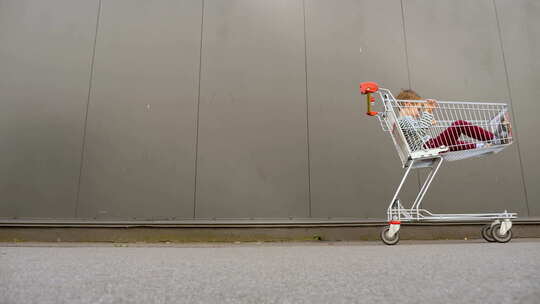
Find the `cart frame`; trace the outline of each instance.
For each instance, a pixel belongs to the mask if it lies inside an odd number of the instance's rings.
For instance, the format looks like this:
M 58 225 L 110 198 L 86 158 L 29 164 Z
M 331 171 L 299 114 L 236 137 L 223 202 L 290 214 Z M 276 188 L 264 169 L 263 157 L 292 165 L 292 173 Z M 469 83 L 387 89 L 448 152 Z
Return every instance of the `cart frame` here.
M 503 243 L 508 242 L 512 237 L 512 219 L 517 218 L 517 213 L 511 213 L 506 211 L 497 213 L 445 214 L 436 214 L 420 207 L 423 199 L 444 161 L 449 161 L 498 153 L 511 144 L 511 141 L 504 143 L 471 150 L 450 152 L 448 147 L 411 149 L 408 140 L 403 131 L 398 125 L 398 116 L 395 109 L 401 101 L 395 99 L 390 90 L 378 87 L 377 83 L 365 82 L 360 85 L 361 93 L 366 95 L 367 107 L 367 115 L 375 116 L 379 119 L 382 129 L 390 133 L 405 172 L 387 208 L 387 216 L 388 224 L 381 233 L 382 241 L 390 246 L 399 242 L 399 231 L 402 222 L 413 222 L 432 221 L 436 222 L 453 221 L 485 221 L 492 222 L 482 228 L 482 237 L 491 243 L 495 241 Z M 429 168 L 429 174 L 425 179 L 413 203 L 407 208 L 399 201 L 399 195 L 404 184 L 411 171 L 419 168 Z M 466 105 L 479 108 L 486 107 L 508 111 L 508 104 L 499 103 L 461 102 Z M 372 93 L 377 93 L 385 109 L 381 112 L 372 111 L 372 105 L 376 100 Z M 421 103 L 426 100 L 415 100 L 414 102 Z M 447 104 L 460 102 L 441 102 Z

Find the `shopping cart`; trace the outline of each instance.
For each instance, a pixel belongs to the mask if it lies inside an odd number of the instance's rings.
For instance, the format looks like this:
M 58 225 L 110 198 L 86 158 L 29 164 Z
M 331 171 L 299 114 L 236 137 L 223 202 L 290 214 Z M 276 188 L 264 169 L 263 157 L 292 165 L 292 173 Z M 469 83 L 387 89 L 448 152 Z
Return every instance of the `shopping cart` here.
M 512 237 L 512 219 L 516 218 L 518 214 L 509 212 L 473 214 L 436 214 L 420 207 L 426 193 L 443 162 L 485 156 L 500 152 L 513 142 L 508 104 L 498 103 L 442 101 L 424 100 L 396 100 L 389 90 L 381 88 L 374 82 L 365 82 L 360 84 L 360 92 L 366 96 L 367 115 L 377 117 L 383 130 L 390 134 L 405 170 L 404 174 L 391 200 L 387 210 L 388 224 L 380 234 L 384 244 L 393 245 L 399 242 L 399 231 L 401 222 L 441 221 L 490 221 L 481 231 L 482 237 L 489 242 L 508 242 Z M 429 173 L 411 206 L 407 208 L 401 203 L 398 196 L 411 170 L 418 168 L 429 168 Z M 372 109 L 377 101 L 382 104 L 384 110 L 377 112 Z

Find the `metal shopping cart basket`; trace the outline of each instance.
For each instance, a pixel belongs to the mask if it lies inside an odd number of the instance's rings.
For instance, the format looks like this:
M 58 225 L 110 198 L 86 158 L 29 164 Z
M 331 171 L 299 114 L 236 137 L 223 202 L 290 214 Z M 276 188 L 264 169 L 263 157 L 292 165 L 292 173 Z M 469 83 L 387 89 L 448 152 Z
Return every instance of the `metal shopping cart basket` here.
M 436 174 L 444 161 L 452 161 L 489 155 L 500 152 L 513 142 L 508 105 L 503 103 L 419 100 L 396 100 L 389 90 L 380 87 L 374 82 L 365 82 L 360 84 L 360 92 L 366 96 L 367 115 L 377 117 L 383 130 L 390 134 L 400 158 L 405 172 L 391 200 L 387 210 L 388 224 L 380 234 L 384 244 L 393 245 L 398 243 L 401 222 L 442 221 L 486 221 L 491 222 L 481 229 L 482 238 L 490 242 L 508 242 L 512 237 L 512 219 L 516 218 L 518 214 L 509 212 L 473 214 L 436 214 L 420 207 L 423 199 Z M 412 204 L 408 208 L 403 205 L 398 196 L 411 170 L 418 168 L 429 168 L 429 173 Z M 383 110 L 379 112 L 371 110 L 377 100 L 382 104 Z

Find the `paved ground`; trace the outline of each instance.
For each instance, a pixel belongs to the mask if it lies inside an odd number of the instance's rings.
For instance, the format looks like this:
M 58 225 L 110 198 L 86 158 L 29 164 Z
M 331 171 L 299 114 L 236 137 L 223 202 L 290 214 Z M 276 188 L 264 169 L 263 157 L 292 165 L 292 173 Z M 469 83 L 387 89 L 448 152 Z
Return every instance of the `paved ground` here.
M 0 303 L 248 303 L 497 303 L 540 303 L 540 240 L 525 240 L 521 239 L 505 244 L 491 244 L 479 241 L 404 242 L 392 247 L 370 242 L 354 243 L 314 243 L 191 245 L 167 245 L 163 246 L 78 244 L 0 244 Z

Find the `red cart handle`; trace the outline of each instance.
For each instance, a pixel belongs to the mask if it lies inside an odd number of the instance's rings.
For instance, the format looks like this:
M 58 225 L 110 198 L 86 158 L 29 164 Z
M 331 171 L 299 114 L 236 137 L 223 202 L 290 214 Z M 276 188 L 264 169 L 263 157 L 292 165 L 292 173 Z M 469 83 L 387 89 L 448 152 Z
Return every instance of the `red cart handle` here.
M 360 93 L 366 95 L 367 112 L 365 113 L 370 116 L 375 116 L 379 113 L 371 110 L 372 103 L 374 103 L 375 99 L 375 98 L 371 96 L 371 93 L 374 93 L 378 91 L 379 87 L 377 83 L 373 82 L 362 82 L 360 85 Z

